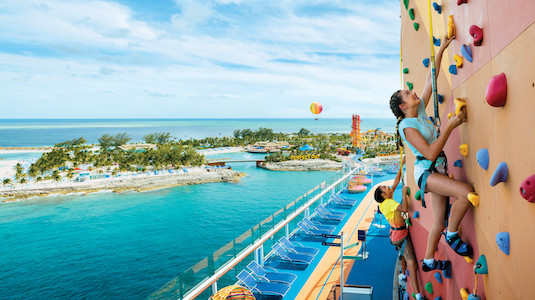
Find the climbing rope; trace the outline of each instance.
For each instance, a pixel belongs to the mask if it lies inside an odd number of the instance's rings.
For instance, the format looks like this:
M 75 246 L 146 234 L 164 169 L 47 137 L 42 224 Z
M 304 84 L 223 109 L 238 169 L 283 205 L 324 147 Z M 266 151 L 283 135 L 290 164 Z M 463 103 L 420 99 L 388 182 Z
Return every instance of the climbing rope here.
M 432 17 L 431 8 L 431 0 L 428 0 L 429 14 L 429 29 L 430 39 L 431 61 L 432 83 L 432 91 L 434 103 L 434 120 L 433 118 L 434 123 L 437 128 L 438 133 L 440 136 L 440 127 L 441 123 L 439 114 L 438 105 L 437 81 L 434 50 L 433 35 Z

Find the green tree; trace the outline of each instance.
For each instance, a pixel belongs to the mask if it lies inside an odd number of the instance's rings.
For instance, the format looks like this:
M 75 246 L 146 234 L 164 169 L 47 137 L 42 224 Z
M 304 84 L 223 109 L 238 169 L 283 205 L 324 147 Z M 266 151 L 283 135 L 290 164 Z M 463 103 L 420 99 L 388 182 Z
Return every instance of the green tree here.
M 126 132 L 124 133 L 119 133 L 113 137 L 113 141 L 112 145 L 117 147 L 128 143 L 131 139 L 131 138 Z
M 102 149 L 106 150 L 111 146 L 113 145 L 114 141 L 114 137 L 108 134 L 105 134 L 98 139 L 98 141 Z
M 78 138 L 76 138 L 72 140 L 70 140 L 60 143 L 55 144 L 54 147 L 60 147 L 71 148 L 74 146 L 85 144 L 87 141 L 82 137 Z
M 11 179 L 7 178 L 6 178 L 4 179 L 3 180 L 3 184 L 6 185 L 11 183 Z
M 171 138 L 171 134 L 168 132 L 160 132 L 158 133 L 154 133 L 148 134 L 144 136 L 143 137 L 146 143 L 158 144 L 158 145 L 167 143 L 169 142 Z
M 52 174 L 52 179 L 56 180 L 54 181 L 59 181 L 61 180 L 61 176 L 59 174 L 58 170 L 54 170 Z
M 298 133 L 299 136 L 306 136 L 310 135 L 311 132 L 307 129 L 303 128 L 302 127 Z

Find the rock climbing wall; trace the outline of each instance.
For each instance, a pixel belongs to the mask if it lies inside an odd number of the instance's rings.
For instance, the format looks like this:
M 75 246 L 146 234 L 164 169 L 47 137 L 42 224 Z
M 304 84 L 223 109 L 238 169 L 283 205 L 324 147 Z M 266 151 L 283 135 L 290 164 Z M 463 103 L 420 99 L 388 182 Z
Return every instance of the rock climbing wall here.
M 454 98 L 463 98 L 467 108 L 467 122 L 453 131 L 444 150 L 447 154 L 449 172 L 456 179 L 470 183 L 480 196 L 480 205 L 470 209 L 461 223 L 460 234 L 474 249 L 474 261 L 484 254 L 488 264 L 488 274 L 479 275 L 477 294 L 483 299 L 535 299 L 535 284 L 531 283 L 535 270 L 535 203 L 530 203 L 520 195 L 520 187 L 522 183 L 526 194 L 534 193 L 535 178 L 531 179 L 532 186 L 522 181 L 535 173 L 535 49 L 535 0 L 493 1 L 465 0 L 458 6 L 458 0 L 436 2 L 441 8 L 440 14 L 431 6 L 434 37 L 442 41 L 447 32 L 449 15 L 452 15 L 456 30 L 455 39 L 444 54 L 438 80 L 438 93 L 444 97 L 443 103 L 439 105 L 443 127 L 447 122 L 447 115 L 455 111 Z M 408 83 L 412 84 L 415 91 L 420 95 L 431 64 L 425 68 L 423 60 L 430 57 L 429 24 L 429 9 L 427 0 L 401 0 L 403 68 L 408 68 L 408 73 L 403 74 L 404 88 L 408 88 Z M 461 299 L 460 289 L 465 288 L 472 294 L 475 285 L 474 265 L 452 251 L 442 237 L 435 258 L 451 260 L 453 266 L 452 279 L 436 278 L 433 272 L 425 273 L 420 270 L 422 290 L 429 281 L 433 287 L 433 294 L 424 291 L 426 298 Z M 428 232 L 433 220 L 431 200 L 427 197 L 427 208 L 423 208 L 418 200 L 414 200 L 409 214 L 413 225 L 410 229 L 418 261 L 424 258 Z M 486 100 L 486 88 L 494 75 L 505 74 L 507 89 L 504 106 L 492 107 Z M 413 177 L 414 156 L 408 150 L 407 171 L 408 184 L 414 192 L 418 189 Z M 510 239 L 510 249 L 507 255 L 497 244 L 497 234 L 507 232 Z M 488 149 L 488 170 L 481 167 L 476 158 L 476 153 L 483 148 Z M 462 67 L 457 68 L 456 76 L 450 72 L 451 65 L 455 65 L 454 55 L 464 56 Z M 482 29 L 482 40 L 476 42 L 470 32 L 472 24 Z M 491 180 L 495 172 L 502 172 L 501 178 L 496 174 L 494 181 L 507 177 L 505 181 L 491 186 Z M 468 148 L 467 156 L 462 156 L 458 147 L 465 143 Z M 428 116 L 434 116 L 432 101 L 427 108 Z M 488 92 L 499 92 L 501 81 Z M 472 31 L 478 38 L 481 34 L 473 26 Z M 467 58 L 468 46 L 472 57 L 472 63 Z M 413 219 L 414 211 L 419 211 L 419 218 Z M 507 167 L 506 173 L 503 164 L 498 168 L 503 161 Z M 487 98 L 499 97 L 491 94 Z M 434 46 L 435 53 L 439 47 Z

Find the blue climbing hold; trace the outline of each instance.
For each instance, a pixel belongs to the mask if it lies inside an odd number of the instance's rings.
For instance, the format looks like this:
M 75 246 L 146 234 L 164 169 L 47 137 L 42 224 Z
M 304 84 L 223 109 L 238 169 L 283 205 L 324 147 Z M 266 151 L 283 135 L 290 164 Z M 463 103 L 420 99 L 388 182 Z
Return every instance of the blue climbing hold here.
M 434 299 L 436 300 L 442 300 L 441 296 L 439 296 Z
M 439 5 L 435 2 L 433 2 L 433 7 L 438 14 L 441 14 L 442 10 L 442 6 Z
M 484 148 L 481 149 L 476 152 L 476 159 L 478 163 L 483 169 L 488 170 L 489 164 L 489 153 L 488 149 Z
M 481 300 L 481 297 L 479 295 L 475 294 L 469 294 L 468 298 L 466 299 L 469 300 Z
M 438 283 L 442 284 L 443 282 L 441 274 L 437 272 L 438 273 L 434 273 L 434 276 Z
M 450 73 L 454 75 L 457 75 L 457 68 L 455 64 L 451 65 L 450 64 L 449 71 Z
M 437 94 L 438 100 L 438 101 L 441 105 L 443 103 L 444 99 L 443 95 L 439 94 Z
M 465 59 L 466 58 L 469 62 L 473 62 L 472 52 L 470 46 L 465 44 L 464 43 L 461 47 L 461 53 Z
M 506 163 L 505 162 L 501 162 L 497 167 L 494 173 L 491 178 L 490 183 L 491 186 L 494 186 L 501 182 L 503 182 L 507 181 L 508 175 L 508 168 Z
M 496 242 L 500 250 L 504 252 L 507 255 L 509 255 L 510 245 L 510 240 L 509 233 L 507 232 L 501 232 L 496 234 Z
M 447 269 L 442 271 L 442 274 L 444 278 L 451 279 L 451 267 L 447 268 Z
M 487 261 L 485 255 L 480 255 L 480 256 L 473 268 L 475 273 L 478 274 L 488 274 L 488 268 Z
M 423 65 L 427 68 L 429 65 L 429 58 L 425 58 L 423 61 Z
M 439 46 L 441 45 L 441 40 L 439 39 L 435 39 L 437 38 L 433 37 L 433 44 L 438 47 Z
M 458 160 L 456 160 L 453 165 L 456 167 L 462 168 L 462 160 L 460 159 Z
M 415 211 L 413 215 L 413 218 L 419 218 L 419 212 L 417 211 Z

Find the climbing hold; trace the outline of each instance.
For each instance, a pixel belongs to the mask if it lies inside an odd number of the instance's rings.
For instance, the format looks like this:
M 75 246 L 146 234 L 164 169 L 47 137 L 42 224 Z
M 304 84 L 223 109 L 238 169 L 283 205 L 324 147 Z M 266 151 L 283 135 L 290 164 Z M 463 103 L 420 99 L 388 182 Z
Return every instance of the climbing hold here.
M 468 146 L 467 144 L 463 144 L 459 146 L 460 151 L 461 155 L 465 156 L 466 158 L 468 155 Z
M 442 10 L 442 6 L 439 5 L 435 2 L 433 2 L 433 7 L 438 14 L 441 14 Z
M 481 300 L 481 297 L 479 295 L 475 294 L 469 294 L 468 298 L 466 299 L 469 300 Z
M 443 103 L 444 99 L 443 95 L 439 94 L 437 94 L 438 100 L 438 101 L 441 105 Z
M 460 5 L 468 2 L 468 0 L 457 0 L 457 5 L 460 6 Z
M 460 159 L 458 160 L 456 160 L 453 165 L 456 167 L 462 168 L 462 160 Z
M 414 20 L 415 18 L 414 9 L 412 8 L 408 10 L 409 16 L 411 20 Z
M 478 163 L 483 169 L 488 170 L 489 162 L 489 153 L 488 149 L 484 148 L 481 148 L 476 154 L 476 158 Z
M 416 294 L 414 292 L 411 294 L 414 299 L 416 299 Z
M 417 32 L 419 28 L 419 24 L 415 22 L 413 25 L 414 25 L 415 32 L 416 30 Z
M 428 282 L 427 284 L 426 282 L 425 289 L 429 294 L 433 294 L 433 287 L 431 282 Z
M 472 264 L 473 263 L 473 259 L 472 258 L 468 256 L 464 256 L 464 260 L 465 259 L 467 263 Z
M 475 273 L 478 274 L 488 274 L 488 270 L 487 261 L 485 255 L 480 255 L 480 256 L 473 268 Z
M 448 18 L 448 30 L 447 37 L 448 39 L 452 38 L 455 34 L 455 27 L 453 19 L 453 15 L 450 15 Z
M 473 37 L 474 45 L 476 46 L 480 46 L 482 43 L 483 37 L 483 33 L 482 29 L 475 25 L 472 25 L 469 30 L 470 35 Z
M 461 298 L 464 300 L 467 300 L 469 295 L 469 293 L 467 289 L 466 288 L 462 288 L 460 291 Z
M 448 113 L 447 117 L 449 121 L 449 119 L 453 116 L 453 113 Z
M 404 68 L 403 71 L 404 74 L 408 74 L 409 73 L 409 69 L 408 68 Z
M 457 69 L 456 65 L 450 65 L 449 68 L 449 72 L 454 75 L 457 75 Z
M 463 57 L 456 54 L 454 56 L 454 60 L 456 63 L 456 67 L 458 68 L 462 68 L 463 64 Z
M 449 177 L 453 179 L 453 175 L 451 174 L 449 174 Z
M 434 299 L 435 300 L 442 300 L 441 296 L 439 296 Z
M 501 232 L 496 234 L 496 241 L 499 248 L 502 251 L 507 255 L 509 255 L 510 245 L 510 240 L 509 233 L 507 232 Z
M 427 68 L 429 65 L 429 58 L 425 58 L 423 61 L 423 65 Z
M 486 89 L 485 98 L 488 104 L 494 107 L 500 107 L 505 105 L 507 94 L 507 83 L 505 74 L 502 73 L 492 77 L 488 84 Z
M 411 90 L 413 89 L 413 83 L 409 82 L 407 82 L 407 85 L 410 91 Z
M 506 163 L 504 162 L 500 162 L 502 163 L 499 163 L 494 173 L 491 178 L 490 183 L 491 186 L 494 186 L 501 182 L 505 182 L 507 180 L 508 176 L 508 168 Z
M 441 43 L 441 39 L 436 39 L 434 36 L 433 39 L 433 44 L 438 47 L 438 45 L 439 47 Z
M 415 197 L 416 200 L 421 200 L 421 191 L 420 190 L 416 192 Z
M 406 191 L 407 196 L 410 196 L 410 189 L 411 188 L 407 187 L 407 193 Z
M 410 218 L 408 218 L 404 221 L 406 221 L 407 226 L 412 226 L 412 224 L 410 220 Z
M 415 211 L 413 215 L 413 218 L 416 218 L 414 219 L 419 218 L 419 212 L 417 211 Z
M 438 283 L 442 284 L 443 282 L 441 274 L 437 272 L 438 273 L 434 273 L 434 276 Z
M 533 174 L 525 179 L 521 184 L 519 189 L 521 196 L 529 202 L 531 203 L 535 202 L 535 174 Z
M 463 44 L 461 47 L 461 53 L 469 62 L 473 62 L 472 54 L 471 49 L 469 45 Z
M 403 3 L 406 9 L 408 9 L 409 0 L 403 0 Z
M 455 115 L 458 115 L 463 107 L 466 107 L 466 103 L 463 98 L 456 98 L 454 99 L 455 109 Z
M 467 198 L 471 204 L 475 207 L 479 205 L 479 197 L 476 193 L 472 192 L 470 192 L 467 194 Z
M 442 275 L 444 278 L 451 279 L 451 267 L 447 269 L 442 271 Z

